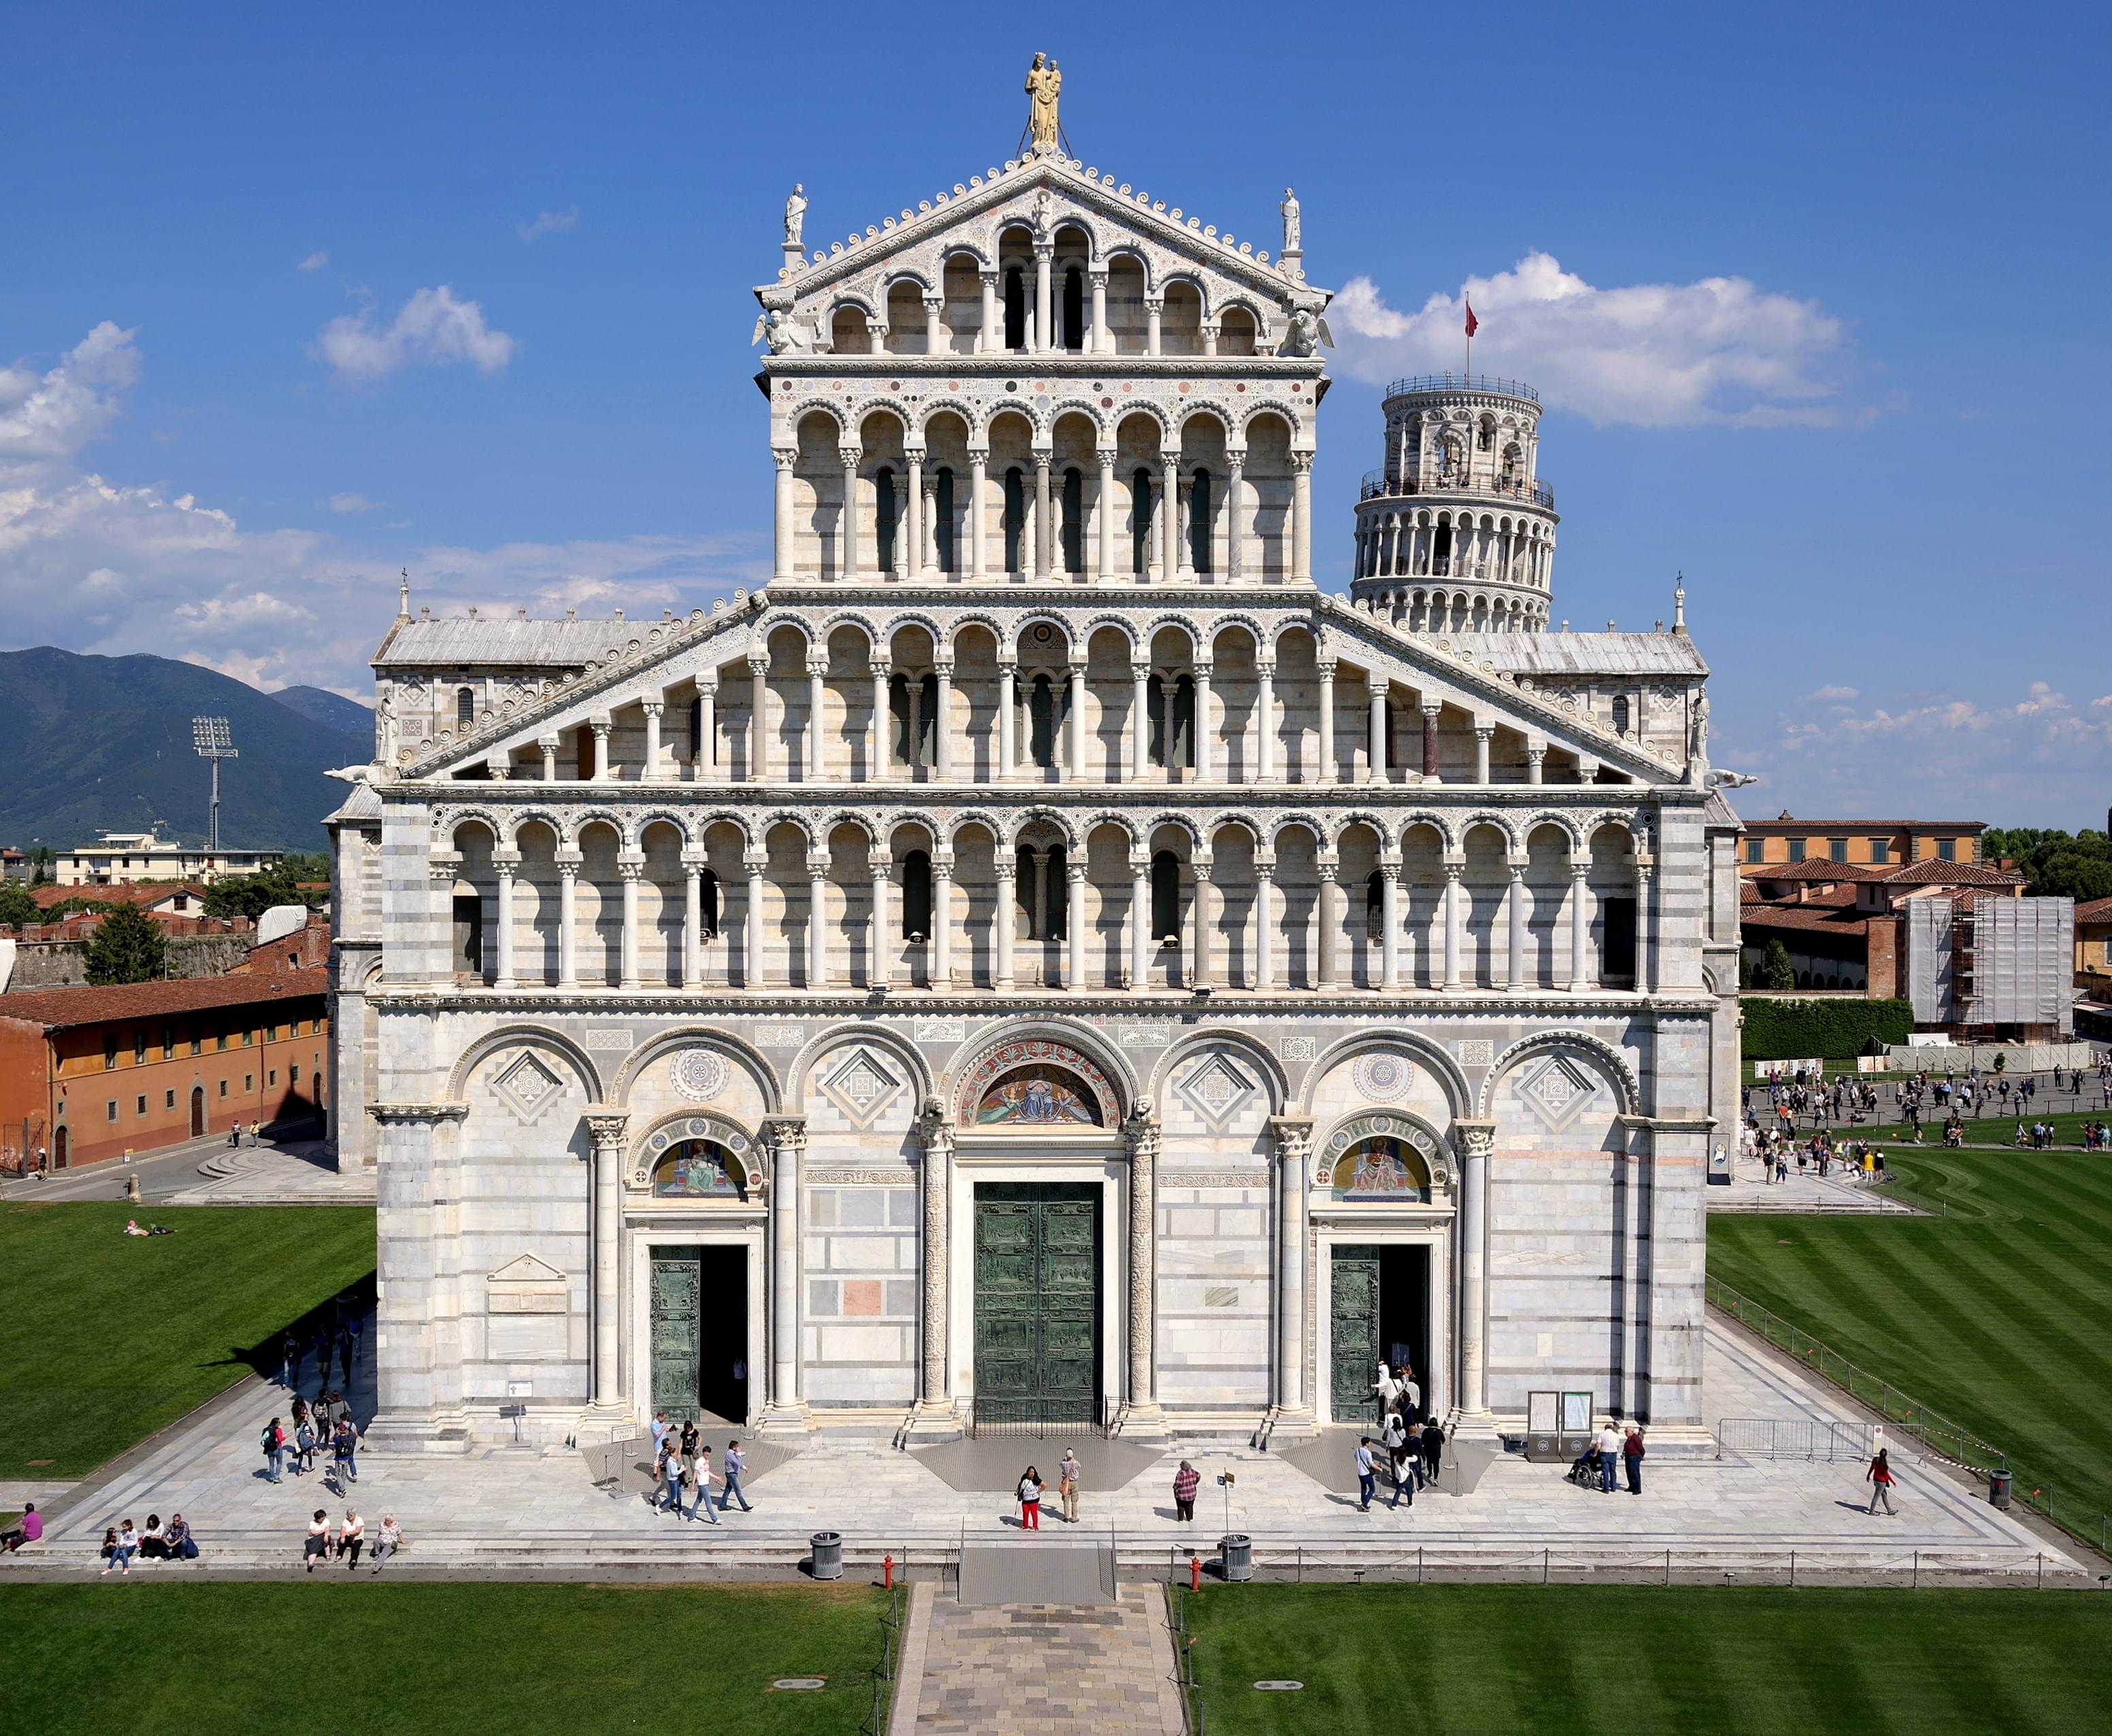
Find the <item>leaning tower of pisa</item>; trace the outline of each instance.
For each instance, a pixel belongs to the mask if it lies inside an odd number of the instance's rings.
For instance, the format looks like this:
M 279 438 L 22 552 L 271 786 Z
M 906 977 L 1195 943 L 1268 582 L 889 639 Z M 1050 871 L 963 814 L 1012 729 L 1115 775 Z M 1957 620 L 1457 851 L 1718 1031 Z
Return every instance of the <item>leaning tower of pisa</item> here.
M 1359 607 L 1412 631 L 1539 631 L 1547 627 L 1556 516 L 1552 488 L 1537 475 L 1539 394 L 1523 382 L 1480 376 L 1445 374 L 1396 379 L 1385 394 L 1385 462 L 1363 476 L 1359 495 L 1353 599 Z

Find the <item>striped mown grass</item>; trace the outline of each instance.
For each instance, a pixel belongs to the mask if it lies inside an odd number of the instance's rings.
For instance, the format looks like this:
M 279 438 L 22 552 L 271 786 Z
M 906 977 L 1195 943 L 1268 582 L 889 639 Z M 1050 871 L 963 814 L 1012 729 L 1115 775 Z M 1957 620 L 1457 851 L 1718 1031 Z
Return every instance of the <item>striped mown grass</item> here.
M 2100 1515 L 2112 1507 L 2112 1155 L 2066 1151 L 1894 1150 L 1887 1160 L 1906 1184 L 1950 1205 L 1950 1217 L 1716 1215 L 1709 1223 L 1709 1273 L 1931 1408 L 1973 1430 L 2007 1453 L 2022 1496 L 2051 1488 L 2062 1524 L 2095 1539 Z

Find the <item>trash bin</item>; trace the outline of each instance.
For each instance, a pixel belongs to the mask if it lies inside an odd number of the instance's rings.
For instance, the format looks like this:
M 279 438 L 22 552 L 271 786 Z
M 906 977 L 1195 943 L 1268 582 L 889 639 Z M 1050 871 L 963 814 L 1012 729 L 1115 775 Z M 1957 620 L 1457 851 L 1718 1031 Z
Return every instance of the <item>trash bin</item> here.
M 841 1534 L 832 1530 L 812 1533 L 810 1540 L 812 1556 L 812 1577 L 817 1580 L 832 1580 L 842 1579 L 844 1574 L 843 1543 Z
M 2006 1468 L 1991 1469 L 1988 1474 L 1989 1481 L 1988 1497 L 1991 1505 L 1999 1510 L 2009 1510 L 2012 1504 L 2012 1473 Z
M 1246 1534 L 1233 1533 L 1222 1536 L 1220 1546 L 1222 1576 L 1227 1582 L 1242 1582 L 1250 1580 L 1254 1575 L 1253 1552 L 1251 1538 Z

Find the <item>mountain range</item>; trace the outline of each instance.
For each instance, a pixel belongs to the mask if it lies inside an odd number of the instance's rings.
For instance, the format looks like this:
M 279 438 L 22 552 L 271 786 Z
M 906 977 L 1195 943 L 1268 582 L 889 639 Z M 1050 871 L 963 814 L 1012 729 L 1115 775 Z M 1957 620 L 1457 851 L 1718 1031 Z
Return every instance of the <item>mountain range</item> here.
M 143 831 L 159 821 L 165 836 L 202 843 L 207 835 L 211 770 L 193 750 L 193 718 L 225 717 L 239 756 L 221 765 L 221 840 L 229 846 L 313 851 L 326 847 L 319 822 L 344 800 L 347 786 L 323 775 L 327 768 L 369 761 L 373 750 L 371 709 L 321 689 L 295 686 L 270 695 L 207 668 L 148 654 L 110 658 L 44 647 L 0 653 L 0 711 L 9 740 L 0 765 L 0 844 L 64 849 L 93 841 L 98 831 Z

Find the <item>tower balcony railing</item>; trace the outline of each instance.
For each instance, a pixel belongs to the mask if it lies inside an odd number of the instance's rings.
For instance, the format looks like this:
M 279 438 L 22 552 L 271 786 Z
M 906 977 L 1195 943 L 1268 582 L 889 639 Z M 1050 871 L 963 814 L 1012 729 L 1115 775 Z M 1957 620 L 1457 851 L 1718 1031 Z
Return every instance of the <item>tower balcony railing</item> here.
M 1554 494 L 1550 484 L 1536 478 L 1475 477 L 1443 474 L 1430 477 L 1392 477 L 1381 469 L 1365 473 L 1360 486 L 1359 502 L 1381 497 L 1441 494 L 1460 494 L 1520 500 L 1551 510 L 1554 508 Z
M 1537 404 L 1541 402 L 1537 390 L 1524 382 L 1494 376 L 1449 373 L 1399 378 L 1389 384 L 1385 395 L 1388 398 L 1407 394 L 1454 391 L 1488 393 L 1518 398 Z

